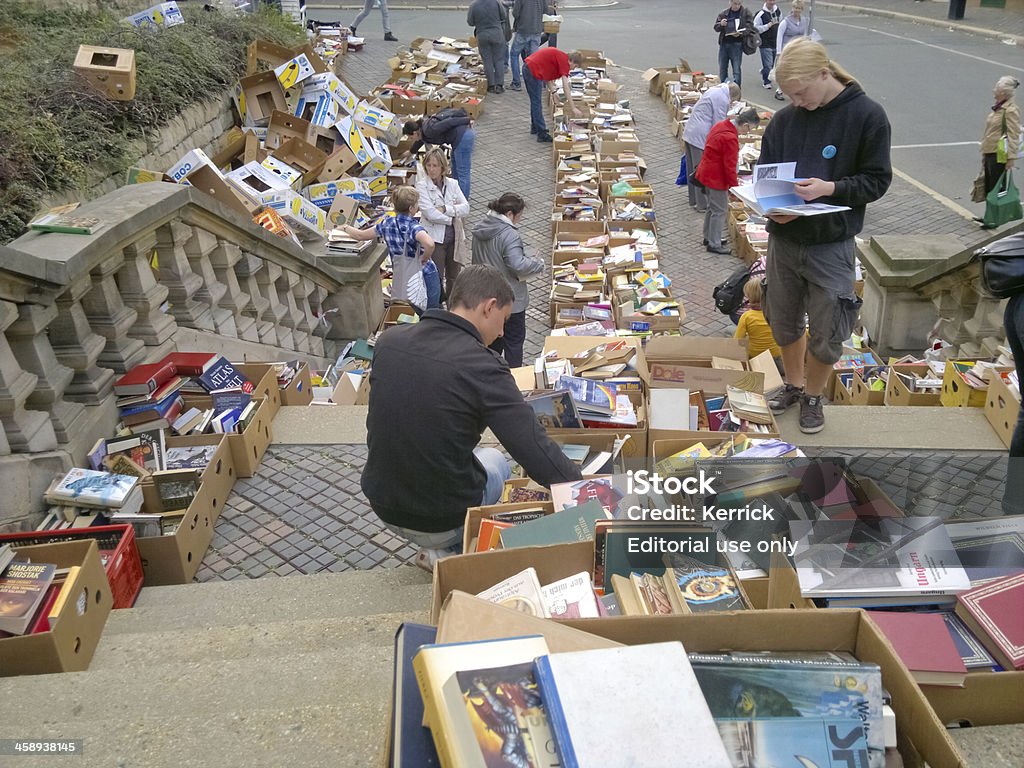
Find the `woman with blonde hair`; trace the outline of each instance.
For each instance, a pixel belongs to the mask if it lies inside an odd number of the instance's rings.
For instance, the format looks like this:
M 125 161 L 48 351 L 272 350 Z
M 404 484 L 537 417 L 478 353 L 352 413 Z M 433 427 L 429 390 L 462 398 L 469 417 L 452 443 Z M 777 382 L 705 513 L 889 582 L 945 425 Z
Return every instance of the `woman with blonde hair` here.
M 866 205 L 882 197 L 892 182 L 890 151 L 891 127 L 882 107 L 869 98 L 849 73 L 829 58 L 825 47 L 804 37 L 788 43 L 776 70 L 777 83 L 792 103 L 777 111 L 764 132 L 758 166 L 795 161 L 795 192 L 802 200 L 844 206 L 850 209 L 811 216 L 772 216 L 768 224 L 767 289 L 764 311 L 773 334 L 782 351 L 786 385 L 768 400 L 774 413 L 800 403 L 799 428 L 806 433 L 819 432 L 824 426 L 822 395 L 826 380 L 857 320 L 862 301 L 855 295 L 855 235 L 862 230 Z
M 986 117 L 981 148 L 985 181 L 985 191 L 986 195 L 994 188 L 1005 170 L 1012 170 L 1021 145 L 1021 120 L 1019 107 L 1014 100 L 1015 90 L 1020 84 L 1018 80 L 1011 76 L 1002 76 L 995 84 L 993 92 L 995 102 Z M 1005 135 L 1005 147 L 998 146 Z
M 441 284 L 445 289 L 446 296 L 450 296 L 457 276 L 463 264 L 455 259 L 458 254 L 467 265 L 469 261 L 468 248 L 465 244 L 464 219 L 469 215 L 470 207 L 458 183 L 448 175 L 450 170 L 448 160 L 443 151 L 435 147 L 427 151 L 423 160 L 425 174 L 417 181 L 416 188 L 419 193 L 419 203 L 422 225 L 436 245 L 431 257 L 437 268 Z M 460 250 L 466 253 L 457 254 Z
M 801 16 L 804 9 L 804 0 L 793 0 L 790 13 L 780 22 L 777 32 L 776 59 L 776 67 L 783 52 L 785 45 L 795 39 L 809 34 L 809 21 Z M 775 91 L 775 98 L 781 101 L 785 99 L 780 88 Z

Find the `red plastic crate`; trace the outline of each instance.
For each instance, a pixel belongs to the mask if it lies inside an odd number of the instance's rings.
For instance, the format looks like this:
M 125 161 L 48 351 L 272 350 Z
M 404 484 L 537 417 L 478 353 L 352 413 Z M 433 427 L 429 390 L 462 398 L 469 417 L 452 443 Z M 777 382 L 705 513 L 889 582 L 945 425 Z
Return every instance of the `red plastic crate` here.
M 134 526 L 122 525 L 95 526 L 79 529 L 66 529 L 47 531 L 34 531 L 0 534 L 0 541 L 26 546 L 78 540 L 89 538 L 96 540 L 113 596 L 113 608 L 127 608 L 133 606 L 143 585 L 143 570 L 140 556 L 135 541 Z

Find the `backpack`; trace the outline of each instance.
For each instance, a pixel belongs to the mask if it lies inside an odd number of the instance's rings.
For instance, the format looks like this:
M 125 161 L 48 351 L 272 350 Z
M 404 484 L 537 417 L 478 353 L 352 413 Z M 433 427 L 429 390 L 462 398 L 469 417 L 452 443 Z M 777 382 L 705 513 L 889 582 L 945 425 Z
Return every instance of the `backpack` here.
M 744 32 L 742 39 L 742 50 L 745 55 L 751 55 L 758 51 L 761 46 L 761 39 L 760 35 L 753 26 L 749 26 Z
M 436 113 L 425 118 L 424 127 L 434 128 L 446 121 L 453 118 L 464 117 L 468 117 L 468 113 L 464 108 L 450 107 L 441 110 Z
M 736 311 L 742 305 L 744 298 L 743 288 L 750 278 L 750 266 L 744 265 L 736 270 L 724 281 L 714 288 L 712 294 L 716 307 L 721 313 L 729 315 Z

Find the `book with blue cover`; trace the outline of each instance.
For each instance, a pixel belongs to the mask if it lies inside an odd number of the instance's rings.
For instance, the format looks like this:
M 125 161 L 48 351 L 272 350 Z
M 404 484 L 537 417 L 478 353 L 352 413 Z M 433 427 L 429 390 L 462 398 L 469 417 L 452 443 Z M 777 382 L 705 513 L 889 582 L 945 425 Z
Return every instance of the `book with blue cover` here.
M 421 646 L 434 643 L 436 638 L 436 627 L 408 622 L 404 622 L 395 634 L 395 659 L 394 666 L 392 722 L 389 765 L 393 768 L 439 768 L 440 763 L 429 728 L 423 725 L 424 708 L 412 661 Z
M 615 387 L 582 377 L 562 375 L 557 380 L 554 387 L 557 390 L 565 390 L 569 391 L 579 410 L 608 415 L 615 412 L 617 391 Z
M 715 654 L 691 653 L 690 660 L 711 711 L 715 719 L 818 718 L 856 718 L 862 722 L 868 746 L 870 768 L 885 768 L 881 671 L 877 665 L 853 661 L 837 654 L 809 653 L 731 653 Z
M 72 467 L 62 478 L 55 480 L 43 497 L 52 503 L 79 502 L 93 506 L 120 507 L 138 483 L 139 477 L 115 474 Z
M 764 719 L 723 719 L 715 721 L 734 768 L 869 768 L 868 749 L 862 722 L 856 718 L 812 718 L 797 717 Z
M 237 389 L 251 393 L 254 388 L 252 383 L 232 364 L 223 357 L 219 357 L 217 361 L 195 379 L 208 393 L 217 390 Z

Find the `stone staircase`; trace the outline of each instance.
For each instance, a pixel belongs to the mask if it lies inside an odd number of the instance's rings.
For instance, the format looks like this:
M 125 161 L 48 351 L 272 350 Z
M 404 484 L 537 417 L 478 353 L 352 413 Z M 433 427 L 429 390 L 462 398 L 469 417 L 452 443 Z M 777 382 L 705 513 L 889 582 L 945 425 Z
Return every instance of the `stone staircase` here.
M 429 575 L 411 566 L 395 569 L 144 588 L 135 607 L 112 612 L 89 671 L 5 679 L 0 737 L 84 739 L 84 765 L 157 768 L 163 766 L 282 766 L 371 768 L 382 763 L 391 687 L 394 632 L 402 621 L 427 621 L 431 588 Z

